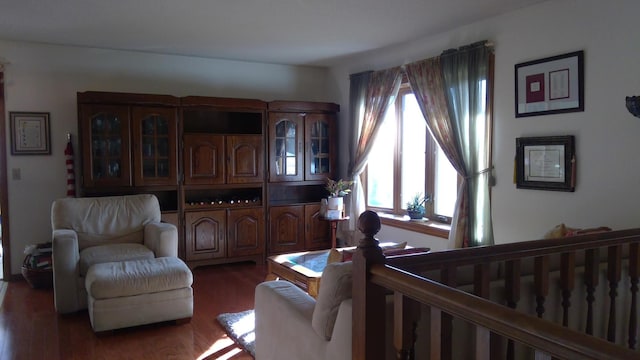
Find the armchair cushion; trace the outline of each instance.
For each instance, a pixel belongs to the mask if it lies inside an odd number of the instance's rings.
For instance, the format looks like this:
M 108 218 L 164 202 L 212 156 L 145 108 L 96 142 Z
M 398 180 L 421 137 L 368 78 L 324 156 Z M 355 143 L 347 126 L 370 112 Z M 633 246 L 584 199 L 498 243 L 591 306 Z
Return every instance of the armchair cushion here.
M 338 262 L 327 265 L 323 273 L 318 296 L 312 319 L 312 326 L 319 336 L 327 340 L 331 340 L 334 327 L 340 305 L 343 301 L 352 297 L 352 262 Z

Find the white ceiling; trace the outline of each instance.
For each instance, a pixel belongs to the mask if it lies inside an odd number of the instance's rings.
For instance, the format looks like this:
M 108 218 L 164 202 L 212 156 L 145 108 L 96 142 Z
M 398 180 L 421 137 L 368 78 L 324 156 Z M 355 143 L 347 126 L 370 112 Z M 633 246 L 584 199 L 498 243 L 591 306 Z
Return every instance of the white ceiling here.
M 334 59 L 369 50 L 405 42 L 431 35 L 482 19 L 537 3 L 546 0 L 128 0 L 0 0 L 0 39 L 127 50 L 295 65 L 325 65 Z

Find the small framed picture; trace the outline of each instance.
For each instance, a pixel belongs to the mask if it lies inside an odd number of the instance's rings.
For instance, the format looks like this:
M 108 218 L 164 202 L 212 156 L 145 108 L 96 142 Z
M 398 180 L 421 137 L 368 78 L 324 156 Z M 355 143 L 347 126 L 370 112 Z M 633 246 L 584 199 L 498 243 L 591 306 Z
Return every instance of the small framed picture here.
M 575 188 L 576 164 L 574 136 L 551 136 L 549 137 L 524 137 L 516 139 L 516 184 L 517 188 L 574 192 Z
M 527 62 L 515 65 L 515 103 L 516 117 L 532 116 L 559 113 L 584 111 L 584 51 L 578 51 L 570 53 Z
M 50 144 L 50 136 L 49 113 L 41 112 L 10 112 L 11 144 L 11 153 L 14 155 L 39 155 L 51 153 Z

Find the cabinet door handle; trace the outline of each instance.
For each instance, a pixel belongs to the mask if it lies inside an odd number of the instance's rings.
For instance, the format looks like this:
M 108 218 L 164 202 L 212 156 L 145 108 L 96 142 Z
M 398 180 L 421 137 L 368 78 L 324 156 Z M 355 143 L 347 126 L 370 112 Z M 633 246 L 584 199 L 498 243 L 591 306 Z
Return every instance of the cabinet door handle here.
M 303 152 L 302 142 L 299 142 L 298 145 L 298 152 L 301 153 Z

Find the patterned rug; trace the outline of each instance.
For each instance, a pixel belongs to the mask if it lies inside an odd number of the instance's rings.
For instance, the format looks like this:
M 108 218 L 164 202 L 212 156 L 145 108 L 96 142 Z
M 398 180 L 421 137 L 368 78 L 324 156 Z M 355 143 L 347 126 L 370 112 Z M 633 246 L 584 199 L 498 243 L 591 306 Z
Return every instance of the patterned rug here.
M 225 329 L 230 338 L 231 338 L 241 347 L 251 354 L 255 359 L 255 331 L 254 333 L 255 324 L 254 309 L 249 310 L 237 313 L 225 313 L 218 315 L 217 320 Z

